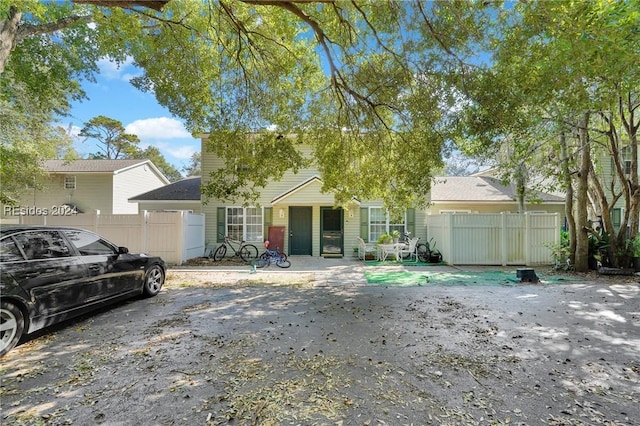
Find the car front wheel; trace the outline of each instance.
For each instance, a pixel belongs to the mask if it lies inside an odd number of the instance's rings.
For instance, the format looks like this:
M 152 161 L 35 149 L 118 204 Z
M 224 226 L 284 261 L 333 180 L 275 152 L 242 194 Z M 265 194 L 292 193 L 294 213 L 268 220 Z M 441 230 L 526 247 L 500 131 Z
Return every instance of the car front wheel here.
M 144 287 L 144 294 L 149 297 L 157 295 L 160 291 L 165 279 L 165 275 L 163 269 L 158 265 L 152 265 L 147 271 L 145 276 Z
M 22 335 L 24 328 L 24 318 L 20 309 L 11 303 L 9 302 L 2 301 L 0 308 L 0 356 L 4 356 L 9 351 L 16 346 Z

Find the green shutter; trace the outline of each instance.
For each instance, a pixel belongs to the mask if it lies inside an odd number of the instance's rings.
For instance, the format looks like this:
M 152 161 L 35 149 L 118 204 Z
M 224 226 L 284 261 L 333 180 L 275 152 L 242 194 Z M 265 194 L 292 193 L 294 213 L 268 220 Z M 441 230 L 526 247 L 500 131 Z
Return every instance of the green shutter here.
M 622 210 L 619 208 L 615 208 L 611 210 L 611 219 L 613 223 L 612 222 L 613 225 L 616 229 L 620 227 L 621 225 Z
M 273 223 L 273 207 L 265 207 L 264 210 L 264 217 L 263 224 L 264 228 L 262 232 L 262 239 L 265 240 L 269 238 L 269 227 L 274 224 Z
M 217 207 L 217 231 L 216 240 L 219 244 L 224 241 L 224 237 L 226 234 L 226 207 Z
M 413 208 L 408 208 L 407 211 L 407 218 L 406 229 L 410 234 L 411 238 L 415 237 L 415 209 Z
M 361 207 L 360 210 L 360 237 L 366 242 L 368 242 L 369 230 L 368 212 L 368 208 L 366 207 Z

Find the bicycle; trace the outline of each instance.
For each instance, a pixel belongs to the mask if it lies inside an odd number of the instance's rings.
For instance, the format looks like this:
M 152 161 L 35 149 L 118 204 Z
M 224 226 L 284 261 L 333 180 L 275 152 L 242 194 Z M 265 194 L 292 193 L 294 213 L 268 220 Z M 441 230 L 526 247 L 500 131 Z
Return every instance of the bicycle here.
M 416 249 L 418 256 L 418 260 L 424 263 L 428 263 L 431 255 L 428 244 L 418 242 L 416 245 Z M 403 238 L 399 241 L 408 245 L 410 238 L 410 232 L 404 231 Z M 403 259 L 409 258 L 412 254 L 407 253 L 403 254 Z
M 214 259 L 214 261 L 221 261 L 226 256 L 227 250 L 227 246 L 233 250 L 235 256 L 239 256 L 243 261 L 248 262 L 252 259 L 256 259 L 258 256 L 258 250 L 255 245 L 247 243 L 243 240 L 242 241 L 233 239 L 227 236 L 224 236 L 224 241 L 214 252 L 210 250 L 209 257 Z M 232 244 L 237 244 L 238 246 L 237 251 Z
M 287 259 L 287 255 L 281 252 L 277 246 L 273 251 L 269 249 L 270 242 L 267 240 L 265 243 L 265 252 L 262 253 L 254 265 L 258 268 L 262 268 L 268 265 L 275 263 L 279 267 L 284 268 L 288 268 L 291 266 L 291 262 Z

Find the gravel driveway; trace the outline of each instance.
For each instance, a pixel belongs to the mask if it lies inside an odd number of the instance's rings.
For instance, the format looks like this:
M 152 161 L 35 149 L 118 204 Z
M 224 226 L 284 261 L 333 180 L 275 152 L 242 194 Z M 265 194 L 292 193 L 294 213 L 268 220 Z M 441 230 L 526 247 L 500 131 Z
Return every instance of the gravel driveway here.
M 637 282 L 611 281 L 585 281 L 564 285 L 528 285 L 484 287 L 439 286 L 403 287 L 362 285 L 352 267 L 343 271 L 354 275 L 342 281 L 334 272 L 323 275 L 307 270 L 250 275 L 245 271 L 173 272 L 159 297 L 129 301 L 50 329 L 16 348 L 2 359 L 1 376 L 2 424 L 209 425 L 310 425 L 474 425 L 511 424 L 534 425 L 640 425 L 640 288 Z

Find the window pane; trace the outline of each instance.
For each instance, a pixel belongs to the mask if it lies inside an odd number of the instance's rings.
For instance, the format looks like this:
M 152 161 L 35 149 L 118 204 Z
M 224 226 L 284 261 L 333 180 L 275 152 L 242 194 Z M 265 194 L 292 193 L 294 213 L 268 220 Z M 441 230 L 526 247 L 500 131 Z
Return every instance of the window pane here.
M 0 242 L 0 262 L 11 262 L 20 261 L 24 260 L 24 259 L 14 240 L 10 237 L 7 237 Z
M 258 242 L 263 241 L 263 225 L 262 208 L 246 208 L 246 231 L 245 240 L 249 241 Z
M 116 254 L 115 249 L 109 244 L 104 241 L 94 234 L 82 231 L 64 231 L 65 235 L 70 239 L 81 255 L 109 255 Z
M 64 185 L 65 189 L 76 189 L 76 177 L 74 176 L 66 176 L 64 181 Z
M 377 241 L 379 237 L 387 231 L 386 216 L 385 212 L 382 208 L 372 207 L 370 210 L 369 219 L 370 225 L 369 223 L 370 232 L 369 241 Z
M 244 216 L 243 207 L 227 207 L 227 236 L 238 241 L 243 239 L 244 230 L 243 226 Z
M 18 242 L 23 248 L 27 259 L 46 259 L 70 256 L 70 249 L 66 242 L 57 231 L 37 231 L 16 235 L 15 237 Z
M 620 227 L 621 223 L 621 219 L 622 213 L 620 208 L 613 208 L 611 212 L 611 217 L 614 227 Z

